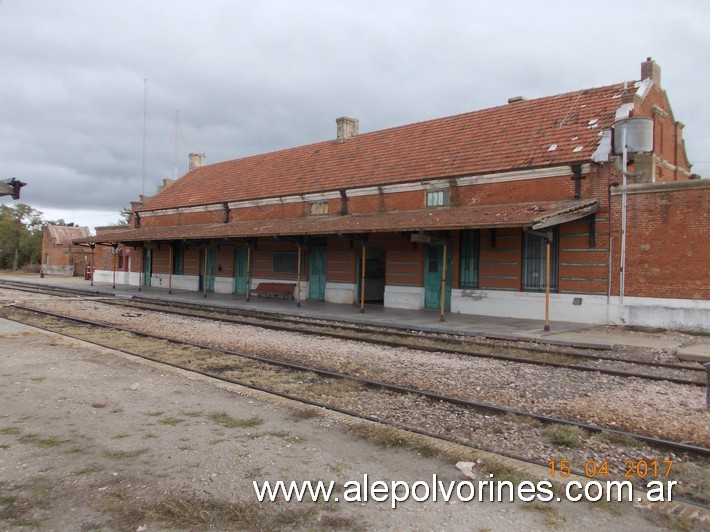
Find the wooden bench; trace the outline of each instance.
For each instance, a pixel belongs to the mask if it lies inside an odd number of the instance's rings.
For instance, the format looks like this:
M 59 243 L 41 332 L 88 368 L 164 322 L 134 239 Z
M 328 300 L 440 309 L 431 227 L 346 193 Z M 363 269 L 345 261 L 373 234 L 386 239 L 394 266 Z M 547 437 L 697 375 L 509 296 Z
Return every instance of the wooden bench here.
M 252 290 L 251 295 L 269 297 L 280 297 L 293 299 L 293 293 L 296 283 L 259 282 L 255 289 Z

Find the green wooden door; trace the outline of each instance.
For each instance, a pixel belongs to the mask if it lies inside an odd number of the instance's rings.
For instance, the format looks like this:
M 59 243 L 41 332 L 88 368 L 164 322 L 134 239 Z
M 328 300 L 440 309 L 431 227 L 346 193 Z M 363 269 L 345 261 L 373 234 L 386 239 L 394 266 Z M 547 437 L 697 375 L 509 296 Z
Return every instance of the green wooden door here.
M 316 301 L 323 301 L 325 298 L 326 280 L 327 260 L 327 248 L 323 246 L 313 246 L 310 251 L 310 267 L 309 290 L 309 299 Z
M 424 275 L 425 299 L 424 303 L 425 309 L 438 310 L 441 308 L 441 286 L 443 270 L 443 246 L 426 245 L 425 250 L 425 271 Z M 447 266 L 446 270 L 445 303 L 445 310 L 450 311 L 451 299 L 452 277 L 451 273 L 452 261 L 452 252 L 447 248 Z
M 200 267 L 199 290 L 204 292 L 206 283 L 206 292 L 214 292 L 215 279 L 216 273 L 216 256 L 217 252 L 216 247 L 211 247 L 206 249 L 207 255 L 207 263 L 205 266 L 205 249 L 203 248 L 200 253 Z
M 152 248 L 144 248 L 143 257 L 143 286 L 151 286 L 152 264 Z
M 236 294 L 246 295 L 247 275 L 247 247 L 239 247 L 235 253 L 235 286 L 234 290 Z

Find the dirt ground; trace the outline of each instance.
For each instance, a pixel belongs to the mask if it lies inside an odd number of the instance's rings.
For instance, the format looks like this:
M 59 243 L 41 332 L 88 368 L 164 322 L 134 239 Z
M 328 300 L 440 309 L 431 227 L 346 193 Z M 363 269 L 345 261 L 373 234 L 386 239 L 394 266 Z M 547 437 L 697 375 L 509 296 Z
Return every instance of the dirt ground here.
M 374 480 L 428 481 L 434 473 L 444 482 L 464 479 L 452 463 L 397 446 L 386 447 L 355 435 L 340 416 L 326 413 L 310 414 L 301 407 L 235 386 L 159 366 L 108 350 L 100 349 L 0 320 L 0 529 L 35 527 L 45 530 L 66 530 L 270 529 L 525 530 L 563 529 L 652 530 L 667 524 L 628 504 L 610 509 L 600 504 L 565 503 L 405 502 L 392 511 L 388 503 L 324 503 L 258 503 L 251 481 L 333 480 L 340 484 L 368 476 Z

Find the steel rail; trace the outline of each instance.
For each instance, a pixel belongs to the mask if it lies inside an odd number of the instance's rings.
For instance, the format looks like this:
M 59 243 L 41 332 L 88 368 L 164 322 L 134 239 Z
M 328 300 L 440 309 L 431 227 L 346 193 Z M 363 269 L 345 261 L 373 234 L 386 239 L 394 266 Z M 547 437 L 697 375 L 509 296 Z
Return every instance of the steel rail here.
M 406 333 L 388 328 L 364 324 L 360 325 L 318 318 L 284 316 L 280 314 L 240 309 L 236 312 L 229 309 L 207 305 L 134 297 L 129 301 L 119 301 L 112 298 L 104 303 L 148 310 L 171 313 L 176 315 L 223 321 L 236 324 L 256 326 L 273 330 L 285 330 L 312 335 L 323 335 L 338 339 L 364 342 L 392 347 L 404 347 L 429 352 L 440 352 L 450 354 L 494 359 L 504 361 L 598 373 L 625 378 L 637 378 L 655 381 L 665 381 L 683 385 L 698 386 L 705 386 L 705 379 L 694 380 L 678 377 L 646 374 L 614 369 L 592 367 L 578 364 L 540 360 L 483 351 L 465 350 L 442 346 L 425 346 L 413 343 L 380 339 L 364 338 L 358 335 L 373 334 L 377 332 L 386 335 L 446 342 L 451 340 L 441 340 L 442 334 L 418 331 L 413 335 L 410 328 Z M 553 354 L 576 358 L 582 358 L 594 361 L 607 361 L 644 367 L 669 369 L 706 374 L 704 368 L 674 364 L 621 359 L 617 357 L 589 355 L 559 349 Z M 549 354 L 544 348 L 531 346 L 516 346 L 511 349 L 536 353 Z M 197 315 L 191 312 L 175 310 L 175 308 L 189 309 L 222 315 L 218 316 Z M 356 336 L 335 332 L 325 327 L 352 330 Z M 79 291 L 63 288 L 58 290 L 73 294 Z M 293 323 L 296 327 L 285 327 L 277 322 Z M 10 284 L 14 282 L 0 281 L 0 288 L 4 282 Z M 254 323 L 253 319 L 260 320 L 268 320 Z M 31 285 L 33 290 L 38 285 Z M 315 329 L 307 329 L 308 325 Z
M 86 326 L 116 330 L 142 337 L 156 339 L 179 345 L 185 345 L 247 359 L 292 370 L 311 372 L 324 377 L 358 382 L 369 387 L 382 389 L 402 394 L 415 394 L 433 401 L 441 401 L 458 406 L 497 415 L 513 414 L 537 420 L 547 424 L 558 424 L 577 427 L 594 433 L 606 433 L 633 438 L 659 448 L 685 452 L 706 457 L 710 456 L 709 448 L 682 442 L 657 438 L 640 434 L 550 416 L 469 400 L 428 391 L 354 376 L 319 368 L 301 365 L 198 343 L 133 330 L 126 328 L 85 319 L 66 316 L 48 311 L 15 305 L 12 307 L 28 312 L 52 317 L 61 320 L 74 322 Z M 163 363 L 160 359 L 149 358 L 153 361 Z
M 128 302 L 110 301 L 106 303 L 160 312 L 165 312 L 181 316 L 215 320 L 243 325 L 248 325 L 275 330 L 284 330 L 312 335 L 321 335 L 345 340 L 358 341 L 392 347 L 403 347 L 425 351 L 494 359 L 506 361 L 592 372 L 597 372 L 614 376 L 643 378 L 649 380 L 655 380 L 695 386 L 705 386 L 704 380 L 694 380 L 674 377 L 645 374 L 559 362 L 532 359 L 482 351 L 466 350 L 442 346 L 426 346 L 415 343 L 368 338 L 337 333 L 325 327 L 349 328 L 359 334 L 365 335 L 377 333 L 413 339 L 421 339 L 433 341 L 450 342 L 434 336 L 400 333 L 381 327 L 377 330 L 362 329 L 370 325 L 356 326 L 344 325 L 337 321 L 314 319 L 309 323 L 308 319 L 300 321 L 284 319 L 279 315 L 270 314 L 255 319 L 269 320 L 256 323 L 247 319 L 241 319 L 230 312 L 225 312 L 217 307 L 207 307 L 194 309 L 218 314 L 222 312 L 223 316 L 208 316 L 185 312 L 166 307 L 183 307 L 183 303 L 166 302 L 142 304 L 132 300 Z M 608 361 L 644 367 L 687 371 L 705 374 L 704 368 L 675 364 L 650 362 L 581 354 L 564 351 L 557 351 L 551 354 L 564 356 L 572 358 L 576 357 L 594 361 Z M 541 348 L 536 348 L 515 346 L 509 349 L 549 354 L 551 353 Z M 279 320 L 292 322 L 298 326 L 289 328 L 278 324 Z M 302 328 L 306 326 L 319 327 L 315 330 Z

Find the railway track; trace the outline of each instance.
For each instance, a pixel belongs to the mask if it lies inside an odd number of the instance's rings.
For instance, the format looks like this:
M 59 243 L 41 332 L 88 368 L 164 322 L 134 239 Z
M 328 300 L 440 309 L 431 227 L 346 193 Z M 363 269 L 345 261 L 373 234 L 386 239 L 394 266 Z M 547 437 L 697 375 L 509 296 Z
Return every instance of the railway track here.
M 14 305 L 2 308 L 2 317 L 112 349 L 127 343 L 134 347 L 121 350 L 135 356 L 306 403 L 377 422 L 541 465 L 549 465 L 537 457 L 524 454 L 515 449 L 491 448 L 472 440 L 465 432 L 431 429 L 431 423 L 405 423 L 400 416 L 374 413 L 367 407 L 375 394 L 392 404 L 392 410 L 412 408 L 432 411 L 424 418 L 436 418 L 442 408 L 451 409 L 483 419 L 492 431 L 496 431 L 496 425 L 517 425 L 516 430 L 532 430 L 531 438 L 540 438 L 533 428 L 538 425 L 575 428 L 585 432 L 640 445 L 645 444 L 650 450 L 638 451 L 647 456 L 672 456 L 687 462 L 698 462 L 701 468 L 707 469 L 710 449 L 686 442 L 676 441 L 558 418 L 400 385 L 254 355 L 132 330 L 90 320 L 69 317 L 45 311 Z M 709 501 L 696 498 L 692 493 L 685 496 L 691 502 L 707 505 Z M 313 386 L 322 393 L 310 393 Z M 132 337 L 140 340 L 132 342 L 126 340 Z M 174 352 L 181 352 L 181 356 L 173 357 Z M 355 400 L 347 397 L 353 394 L 357 396 Z
M 465 337 L 420 330 L 358 324 L 329 319 L 288 316 L 254 310 L 233 309 L 183 302 L 159 301 L 137 297 L 130 299 L 118 299 L 111 296 L 104 298 L 103 303 L 123 306 L 137 310 L 153 311 L 243 325 L 323 336 L 346 340 L 355 340 L 383 346 L 411 348 L 426 351 L 469 356 L 595 373 L 619 377 L 630 377 L 655 381 L 664 381 L 693 386 L 706 386 L 706 371 L 701 365 L 693 363 L 669 363 L 625 358 L 596 352 L 592 354 L 583 350 L 535 345 L 494 345 L 477 341 L 475 337 Z M 101 297 L 97 291 L 92 295 L 87 292 L 55 287 L 47 288 L 27 283 L 0 280 L 0 287 L 40 294 L 54 294 L 60 297 Z

